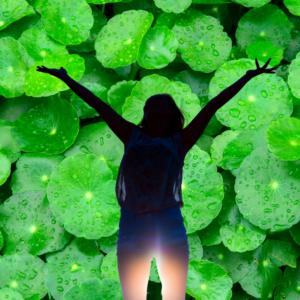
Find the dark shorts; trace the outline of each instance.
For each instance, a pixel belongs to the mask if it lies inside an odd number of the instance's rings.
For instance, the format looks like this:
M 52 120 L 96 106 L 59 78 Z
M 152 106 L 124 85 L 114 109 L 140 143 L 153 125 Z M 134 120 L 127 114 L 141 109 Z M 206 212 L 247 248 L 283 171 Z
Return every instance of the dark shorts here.
M 181 211 L 179 206 L 153 212 L 147 212 L 138 214 L 121 208 L 121 217 L 119 223 L 119 230 L 117 244 L 117 255 L 121 252 L 143 253 L 145 254 L 154 255 L 158 252 L 163 252 L 170 251 L 182 254 L 187 252 L 190 253 L 188 241 Z

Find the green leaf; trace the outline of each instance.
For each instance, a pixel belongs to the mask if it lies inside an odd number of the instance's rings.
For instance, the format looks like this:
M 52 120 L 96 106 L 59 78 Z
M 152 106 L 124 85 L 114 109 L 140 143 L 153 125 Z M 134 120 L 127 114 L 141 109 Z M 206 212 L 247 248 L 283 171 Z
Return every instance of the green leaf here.
M 0 39 L 0 50 L 1 48 L 0 57 L 0 94 L 7 98 L 12 98 L 21 96 L 24 92 L 25 77 L 29 67 L 28 62 L 28 55 L 25 49 L 19 41 L 17 41 L 10 37 L 5 37 Z
M 27 16 L 35 14 L 35 12 L 33 8 L 24 0 L 16 0 L 12 1 L 1 1 L 0 4 L 0 30 L 1 30 L 5 28 L 10 24 L 24 17 L 25 16 Z
M 9 160 L 5 154 L 0 153 L 0 186 L 4 184 L 9 176 L 10 176 L 11 172 L 11 164 Z
M 296 98 L 300 98 L 300 88 L 299 83 L 300 65 L 300 52 L 299 52 L 296 57 L 291 63 L 289 67 L 288 84 L 291 90 L 291 92 Z
M 276 47 L 280 47 L 284 51 L 288 47 L 291 41 L 291 26 L 289 21 L 286 15 L 275 5 L 271 4 L 267 4 L 259 8 L 255 8 L 251 9 L 243 15 L 243 17 L 239 20 L 238 27 L 235 33 L 236 37 L 237 45 L 244 51 L 249 44 L 258 41 L 268 41 L 273 43 Z
M 284 0 L 283 2 L 284 4 L 293 15 L 300 16 L 300 12 L 299 1 L 297 0 Z
M 242 5 L 248 8 L 254 8 L 261 7 L 271 2 L 273 0 L 233 0 L 231 1 L 237 4 Z
M 32 296 L 39 293 L 39 299 L 42 299 L 47 293 L 47 289 L 46 289 L 42 271 L 45 264 L 40 258 L 31 254 L 27 253 L 18 253 L 16 254 L 12 254 L 4 255 L 0 257 L 0 270 L 6 270 L 6 272 L 0 272 L 0 290 L 9 286 L 12 290 L 17 292 L 21 294 L 24 299 L 30 298 Z
M 5 155 L 11 164 L 12 163 L 13 163 L 19 159 L 21 155 L 21 150 L 14 139 L 11 133 L 11 131 L 13 124 L 12 122 L 0 119 L 0 130 L 1 134 L 0 147 L 0 153 Z
M 192 0 L 154 0 L 156 6 L 160 8 L 164 11 L 168 13 L 174 12 L 175 13 L 180 13 L 187 9 L 191 4 L 192 2 Z
M 240 167 L 240 170 L 235 182 L 236 200 L 239 210 L 245 219 L 261 229 L 273 231 L 282 231 L 290 228 L 300 220 L 300 208 L 298 204 L 300 193 L 296 189 L 294 193 L 290 192 L 293 185 L 299 185 L 300 172 L 297 166 L 298 161 L 281 161 L 268 150 L 267 146 L 261 146 L 252 151 L 252 153 L 245 158 Z M 280 176 L 275 175 L 280 173 Z
M 4 289 L 0 289 L 0 299 L 7 299 L 11 300 L 9 299 L 18 300 L 22 300 L 24 299 L 20 293 L 9 288 L 2 288 Z
M 29 56 L 28 64 L 30 67 L 35 63 L 41 61 L 46 56 L 55 54 L 60 55 L 68 54 L 68 52 L 65 45 L 60 44 L 50 37 L 47 34 L 43 28 L 39 27 L 34 27 L 25 31 L 24 31 L 18 41 L 23 45 L 27 52 Z
M 66 45 L 77 45 L 85 41 L 89 37 L 90 33 L 90 29 L 92 28 L 94 21 L 91 7 L 87 4 L 85 0 L 47 0 L 47 1 L 41 10 L 42 20 L 42 24 L 47 34 L 59 42 Z
M 27 191 L 27 192 L 16 194 L 7 199 L 0 208 L 1 221 L 1 230 L 5 238 L 5 246 L 3 250 L 3 254 L 7 254 L 25 252 L 35 255 L 41 255 L 45 253 L 56 251 L 62 249 L 69 241 L 71 237 L 71 234 L 65 231 L 64 227 L 55 220 L 53 216 L 45 193 L 41 191 Z
M 89 37 L 79 45 L 71 45 L 69 46 L 72 50 L 80 52 L 90 52 L 95 51 L 94 43 L 99 33 L 103 27 L 103 26 L 107 24 L 107 18 L 105 14 L 101 11 L 94 5 L 91 5 L 92 12 L 94 20 L 94 23 L 92 28 L 91 28 Z
M 153 69 L 155 68 L 160 69 L 166 66 L 175 59 L 176 55 L 176 50 L 178 46 L 178 43 L 173 32 L 165 26 L 160 27 L 156 25 L 154 28 L 150 28 L 144 36 L 140 46 L 137 58 L 138 63 L 144 68 L 149 69 Z
M 4 244 L 4 238 L 2 233 L 0 230 L 0 250 L 3 248 Z M 0 291 L 1 293 L 1 289 Z
M 14 123 L 12 130 L 12 134 L 21 150 L 27 152 L 37 152 L 49 154 L 59 154 L 63 152 L 73 144 L 79 130 L 79 120 L 78 115 L 70 103 L 56 96 L 50 97 L 41 104 L 22 114 Z
M 112 178 L 112 172 L 107 166 L 105 161 L 92 154 L 77 154 L 67 158 L 52 172 L 49 183 L 47 187 L 47 195 L 51 205 L 51 209 L 57 221 L 64 224 L 66 230 L 78 237 L 84 237 L 87 239 L 95 239 L 112 234 L 117 230 L 120 213 L 115 194 L 115 182 Z M 111 226 L 101 226 L 105 223 L 112 223 Z M 104 209 L 107 205 L 111 206 L 109 210 Z
M 195 298 L 204 299 L 216 300 L 220 299 L 220 294 L 222 299 L 227 300 L 231 299 L 232 293 L 231 289 L 233 284 L 231 278 L 227 274 L 225 270 L 220 266 L 216 265 L 212 262 L 203 260 L 199 261 L 192 260 L 189 264 L 186 293 Z M 218 289 L 214 288 L 218 285 Z M 197 282 L 197 284 L 194 283 Z
M 254 130 L 261 126 L 269 124 L 274 120 L 284 117 L 289 117 L 293 110 L 292 97 L 291 93 L 283 79 L 273 74 L 265 74 L 265 73 L 255 77 L 248 81 L 244 87 L 227 103 L 217 110 L 216 115 L 217 119 L 224 125 L 234 130 Z M 210 82 L 209 89 L 209 99 L 213 98 L 228 87 L 245 75 L 248 70 L 253 70 L 257 69 L 255 61 L 248 59 L 241 59 L 225 62 L 216 72 Z M 264 65 L 262 62 L 258 61 L 260 66 Z M 272 115 L 270 112 L 270 107 L 272 107 Z
M 226 62 L 232 46 L 232 42 L 227 33 L 223 31 L 223 27 L 217 19 L 213 17 L 205 15 L 199 11 L 195 14 L 192 10 L 193 14 L 191 15 L 188 14 L 184 17 L 179 18 L 172 29 L 179 43 L 177 51 L 181 53 L 183 60 L 194 70 L 209 73 L 215 70 Z
M 132 63 L 137 60 L 138 51 L 143 37 L 149 28 L 153 20 L 153 16 L 152 14 L 142 10 L 136 11 L 131 9 L 130 11 L 126 11 L 119 15 L 116 15 L 110 19 L 100 32 L 95 42 L 96 56 L 105 68 L 114 68 L 120 66 L 125 66 Z
M 225 269 L 228 275 L 232 280 L 233 283 L 237 283 L 240 280 L 248 273 L 251 267 L 255 262 L 253 259 L 253 251 L 248 251 L 241 253 L 237 252 L 233 252 L 226 248 L 222 242 L 220 244 L 212 246 L 204 246 L 204 254 L 201 260 L 206 260 L 220 266 Z M 245 300 L 250 299 L 246 298 Z
M 55 54 L 53 55 L 49 55 L 44 58 L 43 61 L 36 62 L 28 71 L 26 75 L 24 88 L 26 96 L 41 97 L 45 97 L 50 96 L 56 94 L 60 91 L 64 91 L 69 89 L 69 86 L 60 79 L 47 73 L 37 71 L 37 66 L 51 68 L 60 69 L 61 67 L 65 68 L 68 74 L 73 80 L 78 81 L 80 80 L 84 72 L 85 68 L 84 63 L 84 59 L 77 54 L 69 55 L 70 54 L 62 55 Z
M 67 292 L 74 286 L 81 283 L 86 280 L 92 278 L 101 278 L 100 265 L 102 264 L 103 256 L 98 251 L 95 241 L 82 238 L 78 238 L 74 237 L 71 241 L 63 250 L 53 253 L 46 254 L 47 262 L 44 267 L 43 272 L 47 288 L 55 300 L 61 300 Z
M 266 133 L 267 141 L 269 150 L 271 151 L 273 155 L 284 161 L 294 161 L 300 159 L 300 119 L 291 117 L 289 118 L 285 118 L 277 120 L 270 125 L 268 130 Z

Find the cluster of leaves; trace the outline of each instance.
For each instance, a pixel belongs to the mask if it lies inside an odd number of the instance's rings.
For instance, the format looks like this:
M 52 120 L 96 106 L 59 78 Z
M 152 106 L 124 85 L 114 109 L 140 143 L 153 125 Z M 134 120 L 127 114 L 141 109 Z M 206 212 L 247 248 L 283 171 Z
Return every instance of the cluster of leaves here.
M 183 172 L 182 193 L 184 204 L 182 211 L 190 248 L 190 259 L 187 283 L 187 299 L 239 300 L 244 299 L 298 299 L 300 291 L 300 204 L 300 16 L 299 1 L 289 0 L 243 0 L 15 0 L 0 2 L 0 260 L 0 299 L 122 299 L 116 252 L 120 214 L 115 192 L 115 186 L 124 146 L 95 110 L 79 97 L 60 79 L 37 71 L 37 66 L 56 68 L 64 67 L 72 78 L 90 90 L 128 121 L 137 124 L 142 120 L 144 103 L 152 95 L 165 92 L 170 93 L 186 116 L 185 127 L 210 100 L 251 70 L 256 69 L 254 58 L 258 59 L 261 66 L 271 57 L 270 67 L 277 66 L 276 75 L 262 74 L 249 81 L 240 92 L 216 112 L 201 137 L 185 157 Z M 160 299 L 161 280 L 153 257 L 149 279 L 148 299 Z

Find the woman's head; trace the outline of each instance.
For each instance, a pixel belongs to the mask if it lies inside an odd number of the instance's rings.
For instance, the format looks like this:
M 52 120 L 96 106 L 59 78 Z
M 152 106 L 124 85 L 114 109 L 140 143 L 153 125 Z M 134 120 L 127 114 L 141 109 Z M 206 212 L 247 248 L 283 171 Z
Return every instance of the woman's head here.
M 174 100 L 170 94 L 164 93 L 162 94 L 157 94 L 150 97 L 147 100 L 144 107 L 144 115 L 142 121 L 138 125 L 143 131 L 147 131 L 148 128 L 153 129 L 153 131 L 167 132 L 167 135 L 170 136 L 181 130 L 183 128 L 185 119 L 182 112 L 177 106 Z M 150 107 L 151 104 L 154 104 L 154 106 Z

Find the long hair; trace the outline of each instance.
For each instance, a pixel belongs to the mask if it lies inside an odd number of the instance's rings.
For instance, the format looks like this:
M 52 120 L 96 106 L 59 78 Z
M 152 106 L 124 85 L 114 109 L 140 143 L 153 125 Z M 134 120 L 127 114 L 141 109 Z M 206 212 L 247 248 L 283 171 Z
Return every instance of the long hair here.
M 168 136 L 171 136 L 178 132 L 182 130 L 184 125 L 185 120 L 184 113 L 179 109 L 171 95 L 167 93 L 163 93 L 160 95 L 164 95 L 168 102 L 168 104 L 171 110 L 177 114 L 173 115 L 168 128 Z M 145 118 L 145 113 L 142 120 L 137 126 L 143 131 L 147 131 L 148 124 Z

